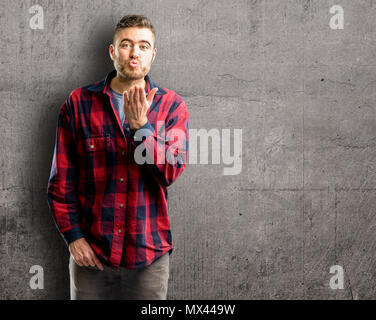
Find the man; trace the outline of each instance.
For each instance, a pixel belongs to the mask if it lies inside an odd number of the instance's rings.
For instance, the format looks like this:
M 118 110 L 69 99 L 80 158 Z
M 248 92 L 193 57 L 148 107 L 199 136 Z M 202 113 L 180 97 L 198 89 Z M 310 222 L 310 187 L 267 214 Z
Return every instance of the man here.
M 56 141 L 47 192 L 49 205 L 58 229 L 69 247 L 71 255 L 69 268 L 70 272 L 71 299 L 166 299 L 169 273 L 169 256 L 173 249 L 167 203 L 167 187 L 181 175 L 186 166 L 188 151 L 188 113 L 186 105 L 182 98 L 174 92 L 156 85 L 148 74 L 157 52 L 154 27 L 147 17 L 136 15 L 130 15 L 122 18 L 115 28 L 113 42 L 108 49 L 115 68 L 104 80 L 74 90 L 60 109 L 56 137 Z

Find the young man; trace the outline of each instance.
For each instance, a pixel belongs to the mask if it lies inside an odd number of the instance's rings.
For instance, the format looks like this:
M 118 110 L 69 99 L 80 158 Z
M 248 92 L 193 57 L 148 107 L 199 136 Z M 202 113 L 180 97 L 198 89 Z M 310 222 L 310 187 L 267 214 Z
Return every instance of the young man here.
M 115 68 L 104 80 L 74 90 L 60 109 L 57 128 L 56 141 L 47 192 L 49 205 L 58 229 L 69 247 L 71 255 L 69 268 L 70 272 L 71 299 L 166 299 L 169 274 L 169 256 L 173 249 L 167 203 L 167 187 L 181 175 L 186 166 L 188 151 L 188 123 L 189 117 L 186 105 L 182 98 L 174 92 L 156 85 L 148 74 L 157 52 L 154 27 L 147 17 L 136 15 L 124 16 L 117 25 L 109 52 Z

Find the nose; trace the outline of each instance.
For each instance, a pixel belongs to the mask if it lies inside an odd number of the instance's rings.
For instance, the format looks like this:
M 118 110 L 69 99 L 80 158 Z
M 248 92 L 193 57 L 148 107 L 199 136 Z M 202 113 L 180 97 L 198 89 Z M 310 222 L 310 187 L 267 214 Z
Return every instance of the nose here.
M 134 45 L 131 51 L 131 58 L 133 59 L 137 59 L 140 55 L 139 51 L 138 46 Z

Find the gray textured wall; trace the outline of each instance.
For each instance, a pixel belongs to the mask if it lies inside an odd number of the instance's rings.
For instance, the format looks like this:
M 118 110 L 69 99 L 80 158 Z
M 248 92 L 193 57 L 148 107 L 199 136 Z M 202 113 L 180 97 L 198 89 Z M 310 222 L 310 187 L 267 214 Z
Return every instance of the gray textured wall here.
M 151 74 L 155 82 L 182 95 L 188 105 L 191 129 L 242 128 L 242 173 L 232 176 L 223 175 L 224 164 L 191 164 L 169 190 L 169 205 L 175 251 L 172 256 L 168 299 L 374 299 L 376 291 L 375 269 L 376 141 L 375 113 L 376 99 L 376 1 L 330 0 L 301 0 L 133 1 L 7 0 L 2 2 L 0 18 L 1 59 L 0 114 L 1 133 L 0 148 L 1 175 L 0 212 L 0 299 L 69 299 L 68 251 L 55 227 L 47 205 L 46 189 L 52 157 L 58 110 L 70 92 L 75 88 L 102 78 L 113 67 L 107 52 L 115 23 L 125 14 L 134 13 L 149 15 L 157 30 L 158 52 Z M 344 8 L 345 26 L 344 30 L 331 30 L 329 8 L 335 3 Z M 44 30 L 31 30 L 29 8 L 36 3 L 44 8 Z M 41 265 L 44 270 L 44 290 L 32 290 L 29 285 L 31 265 Z M 338 264 L 344 268 L 344 290 L 331 290 L 329 268 Z

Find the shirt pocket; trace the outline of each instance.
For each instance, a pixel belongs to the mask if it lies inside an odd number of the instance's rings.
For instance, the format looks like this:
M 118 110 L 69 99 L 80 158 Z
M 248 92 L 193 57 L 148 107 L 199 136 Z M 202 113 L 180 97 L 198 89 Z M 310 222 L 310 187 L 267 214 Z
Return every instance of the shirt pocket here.
M 95 136 L 79 140 L 78 145 L 79 163 L 80 179 L 81 181 L 96 180 L 105 180 L 107 176 L 106 153 L 107 155 L 109 142 L 108 143 L 109 136 Z

